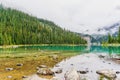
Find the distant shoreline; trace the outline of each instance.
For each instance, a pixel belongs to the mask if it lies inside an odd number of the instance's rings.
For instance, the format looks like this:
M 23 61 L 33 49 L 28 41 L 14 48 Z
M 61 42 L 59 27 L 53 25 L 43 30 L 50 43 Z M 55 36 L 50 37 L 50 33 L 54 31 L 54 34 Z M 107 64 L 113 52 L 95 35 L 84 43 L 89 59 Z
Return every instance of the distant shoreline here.
M 87 44 L 23 44 L 25 45 L 19 44 L 21 45 L 4 45 L 0 46 L 0 48 L 17 48 L 23 46 L 87 46 Z M 106 46 L 104 47 L 113 46 L 120 46 L 120 44 L 103 44 L 97 45 L 98 44 L 94 45 L 90 45 L 93 46 Z
M 120 46 L 120 44 L 101 44 L 101 46 Z
M 0 46 L 0 48 L 17 48 L 23 46 L 87 46 L 87 44 L 26 44 L 22 45 L 4 45 Z

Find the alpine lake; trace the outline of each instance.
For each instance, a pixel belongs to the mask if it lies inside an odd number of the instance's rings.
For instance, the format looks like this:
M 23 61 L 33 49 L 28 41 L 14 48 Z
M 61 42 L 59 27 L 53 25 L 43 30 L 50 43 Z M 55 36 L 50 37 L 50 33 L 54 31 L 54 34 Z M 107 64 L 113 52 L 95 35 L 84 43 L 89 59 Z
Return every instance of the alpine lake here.
M 69 45 L 71 46 L 67 45 L 49 45 L 24 45 L 26 46 L 21 46 L 9 48 L 0 48 L 0 80 L 22 80 L 23 76 L 26 76 L 31 75 L 36 73 L 36 67 L 40 65 L 45 65 L 49 67 L 54 68 L 56 64 L 66 63 L 65 62 L 65 60 L 68 60 L 72 58 L 73 57 L 78 57 L 79 55 L 90 54 L 106 54 L 110 56 L 114 55 L 114 54 L 118 56 L 120 55 L 120 46 L 85 46 L 73 45 L 75 46 Z M 50 79 L 53 76 L 46 76 L 40 75 L 38 76 Z M 10 71 L 6 70 L 8 68 L 12 68 L 14 69 Z M 17 66 L 17 64 L 21 64 L 21 66 Z M 55 57 L 53 56 L 57 56 L 57 58 Z M 72 62 L 74 63 L 73 59 Z M 83 60 L 81 59 L 80 59 L 78 60 Z M 69 67 L 68 64 L 67 67 Z

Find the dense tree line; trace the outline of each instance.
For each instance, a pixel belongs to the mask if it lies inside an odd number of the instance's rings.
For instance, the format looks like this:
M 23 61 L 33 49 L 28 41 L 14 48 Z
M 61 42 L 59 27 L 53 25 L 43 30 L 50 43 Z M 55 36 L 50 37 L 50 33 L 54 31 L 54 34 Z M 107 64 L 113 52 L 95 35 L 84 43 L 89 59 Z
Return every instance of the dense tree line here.
M 118 35 L 116 36 L 114 36 L 109 33 L 108 36 L 108 43 L 120 43 L 120 28 L 119 26 Z
M 29 15 L 20 11 L 8 8 L 5 8 L 0 5 L 0 45 L 4 45 L 21 44 L 85 44 L 86 42 L 85 40 L 80 37 L 80 35 L 77 35 L 77 34 L 67 30 L 61 28 L 57 25 L 50 21 L 42 19 L 39 19 L 35 17 Z

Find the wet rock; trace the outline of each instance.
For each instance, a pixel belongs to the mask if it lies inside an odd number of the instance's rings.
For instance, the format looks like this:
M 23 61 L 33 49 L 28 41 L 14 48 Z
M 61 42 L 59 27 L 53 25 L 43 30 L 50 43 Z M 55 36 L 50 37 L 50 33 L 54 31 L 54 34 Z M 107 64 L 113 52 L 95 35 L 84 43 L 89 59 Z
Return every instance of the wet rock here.
M 62 68 L 59 68 L 59 69 L 54 72 L 58 74 L 62 73 Z
M 86 74 L 90 71 L 86 70 L 78 70 L 80 71 L 76 71 L 82 74 Z
M 7 78 L 12 78 L 12 76 L 7 76 Z
M 76 70 L 74 68 L 70 69 L 70 70 L 66 72 L 64 76 L 65 80 L 80 80 L 80 77 Z
M 115 79 L 116 77 L 116 73 L 112 70 L 100 70 L 96 71 L 97 74 L 102 75 L 107 78 L 111 79 Z
M 40 68 L 37 72 L 37 74 L 44 75 L 54 75 L 54 72 L 49 68 Z
M 17 63 L 16 66 L 23 66 L 23 64 L 21 63 Z
M 120 74 L 120 71 L 116 71 L 116 74 Z
M 14 69 L 12 68 L 6 68 L 6 71 L 12 71 Z

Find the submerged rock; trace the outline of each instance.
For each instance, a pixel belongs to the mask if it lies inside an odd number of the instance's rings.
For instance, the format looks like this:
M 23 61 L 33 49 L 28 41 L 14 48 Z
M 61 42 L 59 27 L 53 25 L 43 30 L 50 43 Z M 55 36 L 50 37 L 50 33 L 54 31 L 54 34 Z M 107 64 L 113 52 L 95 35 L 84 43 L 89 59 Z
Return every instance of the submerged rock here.
M 23 66 L 23 64 L 21 63 L 17 63 L 16 66 Z
M 80 80 L 80 77 L 76 70 L 73 68 L 71 69 L 65 73 L 64 78 L 65 76 L 65 80 Z
M 107 78 L 111 79 L 115 79 L 116 77 L 116 72 L 115 72 L 112 70 L 99 70 L 95 72 L 98 73 L 96 74 L 102 75 Z
M 38 68 L 37 74 L 44 75 L 54 75 L 54 72 L 49 68 L 40 68 L 39 70 Z
M 6 68 L 6 71 L 12 71 L 14 69 L 12 68 Z
M 12 78 L 12 76 L 7 76 L 7 78 Z

